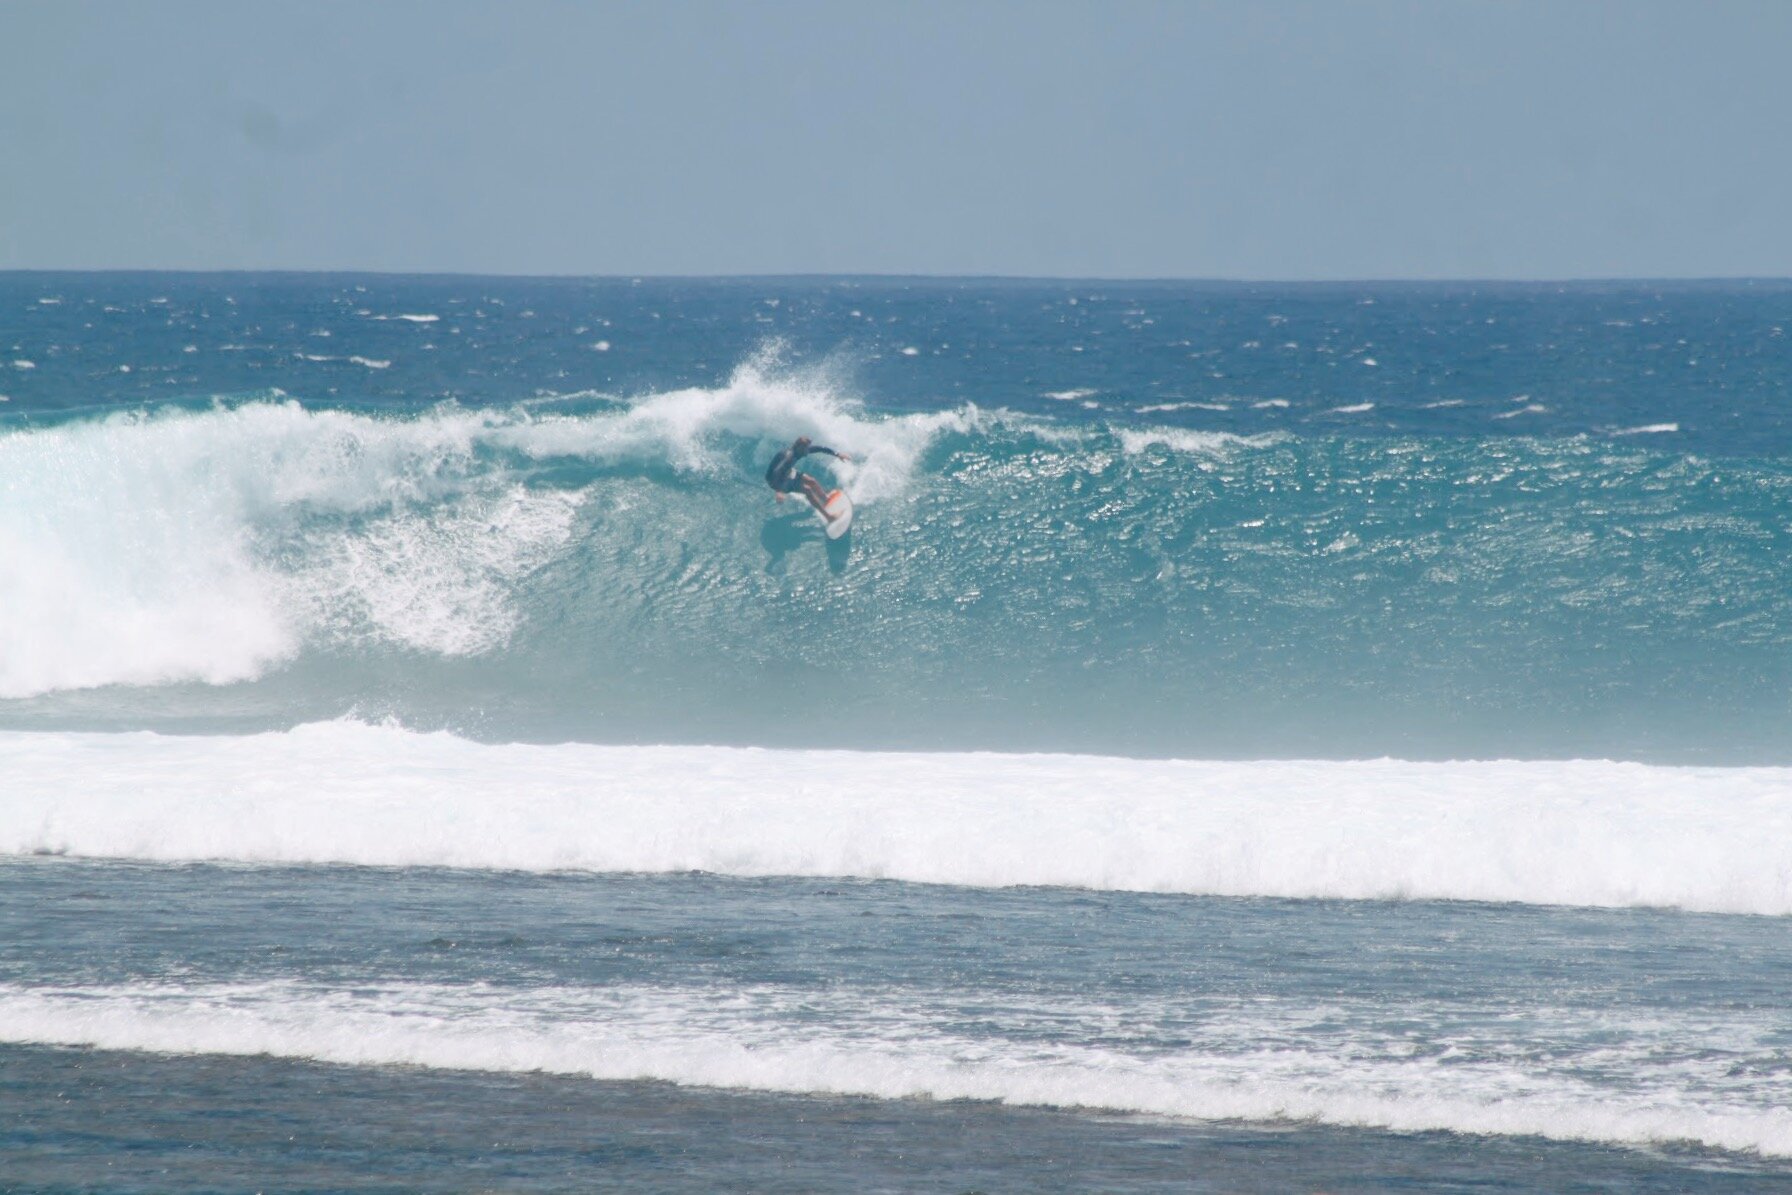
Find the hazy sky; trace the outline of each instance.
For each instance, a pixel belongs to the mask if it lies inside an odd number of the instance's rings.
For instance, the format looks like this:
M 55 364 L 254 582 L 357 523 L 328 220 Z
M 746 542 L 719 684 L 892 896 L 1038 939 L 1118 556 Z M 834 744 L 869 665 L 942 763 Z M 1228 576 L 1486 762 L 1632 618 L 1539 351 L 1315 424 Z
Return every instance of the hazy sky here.
M 1260 278 L 1792 276 L 1792 2 L 1409 2 L 801 3 L 83 3 L 0 0 L 0 268 L 270 268 L 604 274 L 889 273 Z

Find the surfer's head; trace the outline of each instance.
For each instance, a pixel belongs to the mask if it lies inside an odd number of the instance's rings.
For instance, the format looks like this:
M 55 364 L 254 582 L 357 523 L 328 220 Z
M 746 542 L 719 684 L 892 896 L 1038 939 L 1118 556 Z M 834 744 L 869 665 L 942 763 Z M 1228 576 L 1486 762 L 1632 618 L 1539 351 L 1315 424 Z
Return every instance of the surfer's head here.
M 810 446 L 812 442 L 811 438 L 806 436 L 798 436 L 795 441 L 796 446 L 802 448 L 806 448 Z

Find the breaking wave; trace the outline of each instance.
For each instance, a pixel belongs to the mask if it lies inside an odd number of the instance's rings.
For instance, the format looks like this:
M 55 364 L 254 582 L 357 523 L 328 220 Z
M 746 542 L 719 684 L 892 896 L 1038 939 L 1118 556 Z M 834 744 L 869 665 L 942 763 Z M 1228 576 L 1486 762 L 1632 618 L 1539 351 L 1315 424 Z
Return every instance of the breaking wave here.
M 791 374 L 754 360 L 724 386 L 619 399 L 577 394 L 489 410 L 445 406 L 410 415 L 305 406 L 279 397 L 7 425 L 0 445 L 0 712 L 11 725 L 287 725 L 355 713 L 499 738 L 739 742 L 800 746 L 1051 749 L 1155 755 L 1588 755 L 1690 762 L 1783 762 L 1792 670 L 1792 469 L 1777 461 L 1709 461 L 1634 440 L 1449 440 L 1229 435 L 1128 424 L 1067 424 L 968 407 L 906 415 L 866 411 L 821 373 Z M 850 541 L 829 546 L 807 509 L 773 503 L 759 476 L 772 452 L 799 433 L 853 454 L 818 466 L 853 491 L 862 513 Z

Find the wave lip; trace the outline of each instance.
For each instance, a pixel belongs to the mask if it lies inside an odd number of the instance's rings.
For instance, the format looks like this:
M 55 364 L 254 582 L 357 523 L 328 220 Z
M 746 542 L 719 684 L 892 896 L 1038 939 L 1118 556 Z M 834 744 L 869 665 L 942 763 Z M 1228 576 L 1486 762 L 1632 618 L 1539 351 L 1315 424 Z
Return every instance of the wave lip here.
M 176 737 L 146 734 L 0 732 L 0 772 L 9 778 L 0 853 L 242 862 L 860 877 L 984 887 L 1023 885 L 1286 898 L 1463 900 L 1602 907 L 1650 906 L 1760 915 L 1792 915 L 1792 769 L 1673 767 L 1615 762 L 1157 761 L 1087 756 L 856 752 L 707 747 L 495 744 L 348 721 L 244 737 Z
M 1676 1061 L 1687 1041 L 1730 1043 L 1752 1056 L 1775 1036 L 1770 1027 L 1716 1027 L 1685 1017 L 1632 1029 L 1614 1028 L 1570 1010 L 1526 1010 L 1565 1034 L 1563 1055 L 1510 1050 L 1510 1043 L 1488 1039 L 1441 1059 L 1416 1046 L 1409 1031 L 1335 1022 L 1353 1011 L 1252 1004 L 1178 1025 L 1175 1044 L 1141 1049 L 1108 1040 L 1114 1009 L 1058 1001 L 1014 1003 L 997 993 L 751 987 L 720 994 L 651 986 L 521 989 L 477 985 L 359 984 L 349 991 L 276 981 L 217 985 L 52 988 L 0 985 L 0 1041 L 177 1053 L 270 1054 L 354 1065 L 406 1065 L 505 1072 L 534 1071 L 726 1088 L 902 1098 L 981 1099 L 1036 1106 L 1098 1108 L 1200 1119 L 1300 1120 L 1407 1131 L 1448 1131 L 1638 1145 L 1687 1141 L 1722 1149 L 1792 1157 L 1792 1112 L 1775 1103 L 1785 1080 L 1738 1078 L 1729 1068 L 1737 1054 L 1720 1050 L 1701 1062 Z M 967 996 L 989 1031 L 965 1029 Z M 1170 1010 L 1145 1008 L 1132 1012 L 1151 1020 Z

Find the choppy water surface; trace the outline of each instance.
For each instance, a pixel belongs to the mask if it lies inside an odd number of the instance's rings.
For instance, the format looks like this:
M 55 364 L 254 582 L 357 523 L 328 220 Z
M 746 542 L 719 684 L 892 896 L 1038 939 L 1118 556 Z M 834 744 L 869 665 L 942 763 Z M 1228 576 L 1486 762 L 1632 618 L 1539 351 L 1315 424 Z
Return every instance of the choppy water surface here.
M 1792 1155 L 1784 1082 L 1792 1023 L 1779 925 L 1792 906 L 1791 410 L 1786 285 L 1269 287 L 852 280 L 706 282 L 15 274 L 0 277 L 0 739 L 0 1039 L 22 1183 L 75 1186 L 134 1158 L 188 1159 L 185 1186 L 231 1186 L 245 1157 L 304 1185 L 431 1185 L 468 1159 L 391 1117 L 425 1092 L 447 1127 L 501 1120 L 524 1146 L 489 1163 L 494 1185 L 898 1187 L 924 1173 L 943 1189 L 1372 1186 L 1485 1178 L 1519 1188 L 1758 1190 Z M 824 471 L 855 494 L 855 531 L 837 546 L 759 480 L 767 458 L 800 433 L 854 456 Z M 315 1150 L 189 1132 L 191 1151 L 132 1152 L 174 1134 L 129 1094 L 160 1082 L 252 1126 L 305 1118 Z M 1075 1138 L 1085 1170 L 1040 1168 L 1021 1145 Z M 777 1144 L 760 1160 L 699 1127 L 720 1117 Z M 567 1145 L 569 1107 L 611 1126 L 603 1150 Z M 889 1148 L 854 1144 L 870 1116 Z

